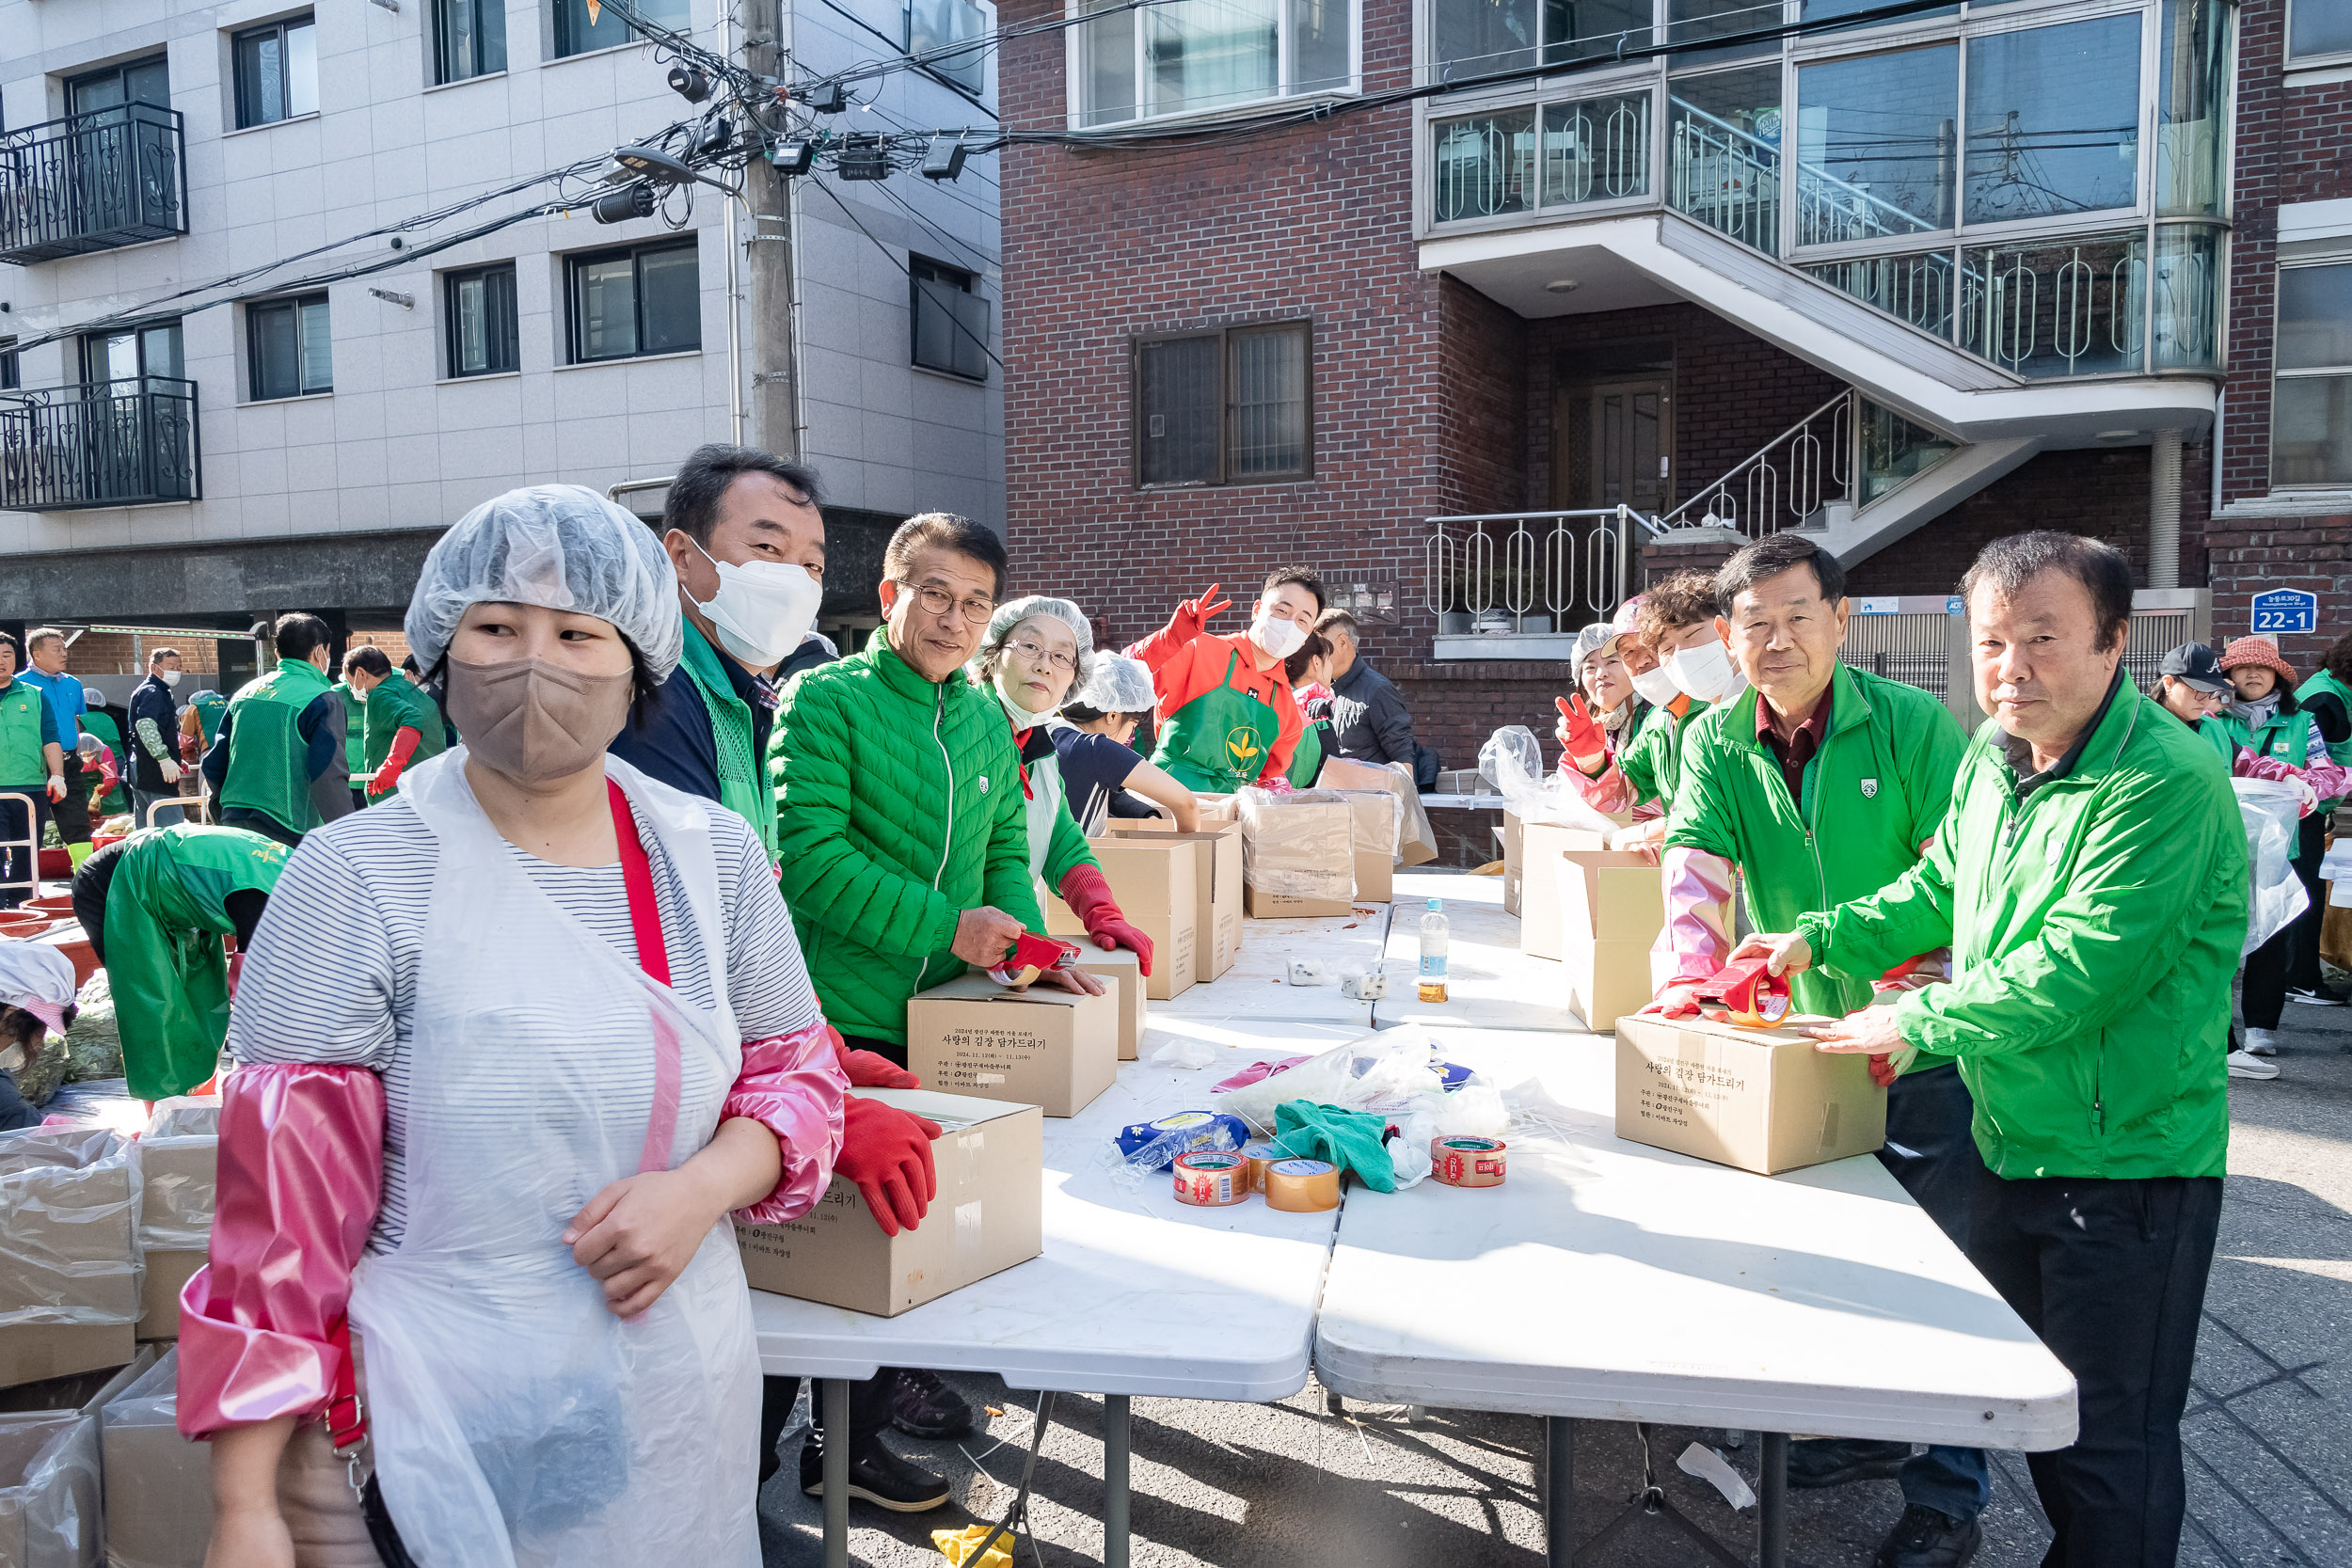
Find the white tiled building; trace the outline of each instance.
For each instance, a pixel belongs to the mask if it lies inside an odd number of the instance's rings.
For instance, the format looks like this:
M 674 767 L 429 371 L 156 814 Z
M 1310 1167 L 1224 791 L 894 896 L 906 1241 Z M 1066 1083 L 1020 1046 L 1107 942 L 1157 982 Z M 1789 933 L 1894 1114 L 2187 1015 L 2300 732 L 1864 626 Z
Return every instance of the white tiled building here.
M 655 217 L 600 226 L 584 209 L 527 221 L 383 272 L 288 291 L 288 280 L 388 257 L 561 194 L 545 184 L 494 199 L 438 227 L 347 245 L 231 288 L 165 295 L 406 219 L 628 143 L 702 112 L 664 84 L 666 66 L 608 9 L 593 27 L 580 1 L 336 0 L 291 8 L 279 0 L 0 0 L 0 350 L 22 345 L 0 388 L 0 624 L 136 618 L 228 626 L 288 608 L 344 612 L 351 626 L 387 625 L 434 533 L 485 498 L 525 482 L 612 484 L 667 475 L 696 443 L 737 438 L 750 400 L 749 305 L 731 310 L 727 198 L 702 186 L 681 229 Z M 994 158 L 978 158 L 951 187 L 909 173 L 843 185 L 828 171 L 796 182 L 803 451 L 827 483 L 844 590 L 863 590 L 880 530 L 914 510 L 950 509 L 1002 526 L 1000 373 L 942 309 L 993 333 L 998 233 Z M 800 0 L 787 6 L 789 42 L 803 70 L 821 72 L 990 25 L 993 11 L 958 0 Z M 914 71 L 886 76 L 832 122 L 841 131 L 993 125 L 993 59 L 961 83 Z M 740 40 L 716 0 L 637 0 L 645 10 L 724 55 Z M 152 303 L 130 326 L 80 334 L 83 324 Z

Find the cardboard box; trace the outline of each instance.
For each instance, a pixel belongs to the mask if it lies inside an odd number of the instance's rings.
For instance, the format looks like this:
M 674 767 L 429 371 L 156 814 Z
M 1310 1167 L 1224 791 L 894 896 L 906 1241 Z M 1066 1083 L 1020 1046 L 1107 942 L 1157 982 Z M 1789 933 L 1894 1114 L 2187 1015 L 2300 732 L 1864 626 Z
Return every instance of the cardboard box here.
M 192 1276 L 207 1264 L 207 1252 L 200 1249 L 167 1249 L 145 1252 L 141 1299 L 141 1314 L 135 1330 L 137 1341 L 175 1341 L 179 1334 L 181 1292 Z
M 101 1559 L 101 1459 L 99 1449 L 100 1418 L 94 1414 L 55 1410 L 0 1417 L 0 1563 L 8 1568 L 89 1568 Z
M 1793 1027 L 1765 1030 L 1693 1019 L 1666 1019 L 1623 1017 L 1616 1031 L 1615 1128 L 1618 1137 L 1768 1175 L 1876 1150 L 1884 1141 L 1887 1093 L 1870 1079 L 1867 1056 L 1821 1052 Z
M 1119 1061 L 1136 1060 L 1147 1014 L 1146 988 L 1136 954 L 1124 949 L 1105 951 L 1088 942 L 1079 966 L 1104 980 L 1117 1005 Z
M 1394 844 L 1396 839 L 1400 806 L 1397 797 L 1386 790 L 1343 791 L 1352 808 L 1354 897 L 1356 903 L 1389 903 L 1393 897 Z
M 1134 821 L 1112 830 L 1114 838 L 1136 832 L 1190 840 L 1200 847 L 1196 887 L 1196 981 L 1204 983 L 1218 978 L 1237 961 L 1243 938 L 1245 858 L 1242 831 L 1237 821 L 1188 835 L 1174 833 L 1172 824 L 1151 824 Z
M 1569 942 L 1562 963 L 1568 992 L 1568 1005 L 1592 1032 L 1613 1032 L 1619 1018 L 1635 1013 L 1653 1000 L 1649 942 L 1603 941 Z
M 857 1187 L 838 1175 L 810 1213 L 779 1227 L 736 1225 L 737 1237 L 748 1282 L 753 1288 L 890 1318 L 1034 1257 L 1041 1253 L 1042 1125 L 1038 1107 L 917 1090 L 860 1089 L 860 1094 L 937 1121 L 946 1131 L 932 1147 L 940 1188 L 919 1227 L 887 1238 L 875 1224 Z
M 1325 763 L 1316 782 L 1318 790 L 1361 791 L 1379 790 L 1397 796 L 1401 814 L 1397 824 L 1396 863 L 1408 868 L 1436 860 L 1438 852 L 1433 829 L 1422 807 L 1410 767 L 1402 763 L 1376 765 L 1333 757 Z
M 1083 996 L 1046 986 L 1011 991 L 981 974 L 971 974 L 915 995 L 908 1006 L 908 1068 L 937 1092 L 1038 1105 L 1050 1117 L 1072 1117 L 1106 1089 L 1116 1078 L 1120 1027 L 1119 1003 L 1114 995 Z
M 1501 841 L 1504 880 L 1502 906 L 1505 912 L 1514 915 L 1522 915 L 1521 887 L 1523 873 L 1523 823 L 1514 813 L 1505 810 L 1498 832 Z
M 130 1362 L 138 1352 L 133 1323 L 127 1322 L 109 1324 L 58 1324 L 38 1323 L 0 1326 L 0 1388 L 97 1370 L 113 1368 Z
M 0 1386 L 127 1362 L 135 1352 L 130 1332 L 140 1312 L 132 1159 L 126 1141 L 99 1128 L 77 1126 L 24 1130 L 0 1140 Z
M 1559 856 L 1569 851 L 1603 851 L 1606 844 L 1600 832 L 1546 823 L 1518 823 L 1519 860 L 1514 868 L 1507 852 L 1511 840 L 1506 836 L 1505 907 L 1512 905 L 1512 888 L 1518 886 L 1517 912 L 1521 922 L 1520 943 L 1523 954 L 1555 959 L 1563 957 L 1563 927 Z M 1651 881 L 1657 883 L 1657 868 L 1651 867 Z
M 1153 972 L 1146 983 L 1149 1000 L 1171 1001 L 1196 983 L 1199 966 L 1200 917 L 1199 905 L 1200 836 L 1146 832 L 1112 834 L 1089 843 L 1123 915 L 1152 940 L 1154 949 Z M 1057 895 L 1046 897 L 1047 933 L 1074 938 L 1085 934 L 1083 925 Z
M 1335 917 L 1353 914 L 1355 879 L 1354 809 L 1343 795 L 1321 789 L 1279 796 L 1254 790 L 1242 795 L 1246 857 L 1246 914 L 1252 919 Z
M 108 1482 L 104 1489 L 105 1533 L 109 1562 L 135 1568 L 202 1568 L 214 1513 L 209 1444 L 184 1439 L 176 1429 L 177 1350 L 166 1354 L 100 1410 L 100 1448 Z

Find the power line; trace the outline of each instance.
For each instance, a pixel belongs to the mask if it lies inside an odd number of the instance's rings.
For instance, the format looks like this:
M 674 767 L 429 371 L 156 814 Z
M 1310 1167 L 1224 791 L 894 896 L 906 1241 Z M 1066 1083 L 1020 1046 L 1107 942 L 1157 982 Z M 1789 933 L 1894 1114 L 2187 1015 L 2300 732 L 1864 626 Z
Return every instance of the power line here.
M 832 187 L 821 180 L 811 179 L 809 182 L 828 196 L 845 217 L 913 283 L 913 274 L 909 265 L 898 259 L 889 246 L 880 240 L 864 225 Z M 986 341 L 976 334 L 951 311 L 946 314 L 951 325 L 978 346 L 983 354 L 1002 371 L 1005 365 Z

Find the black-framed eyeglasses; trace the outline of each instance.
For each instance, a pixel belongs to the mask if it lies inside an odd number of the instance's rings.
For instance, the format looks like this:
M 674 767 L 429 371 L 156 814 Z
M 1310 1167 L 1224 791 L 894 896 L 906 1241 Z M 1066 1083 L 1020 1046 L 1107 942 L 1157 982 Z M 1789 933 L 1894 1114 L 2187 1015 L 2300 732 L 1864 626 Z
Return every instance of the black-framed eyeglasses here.
M 959 600 L 947 591 L 931 585 L 917 585 L 899 580 L 897 585 L 914 595 L 917 604 L 927 613 L 944 618 L 953 607 L 960 608 L 962 619 L 969 624 L 984 626 L 998 608 L 993 599 L 977 595 Z

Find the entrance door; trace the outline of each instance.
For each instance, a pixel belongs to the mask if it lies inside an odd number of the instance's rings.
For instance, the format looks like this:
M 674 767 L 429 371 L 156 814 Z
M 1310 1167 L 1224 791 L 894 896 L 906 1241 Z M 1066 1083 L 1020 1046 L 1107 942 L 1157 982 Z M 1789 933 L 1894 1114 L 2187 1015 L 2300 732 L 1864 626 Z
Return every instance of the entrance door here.
M 1645 514 L 1663 514 L 1672 505 L 1670 382 L 1660 377 L 1595 384 L 1589 390 L 1592 452 L 1588 506 L 1612 508 L 1622 503 Z

